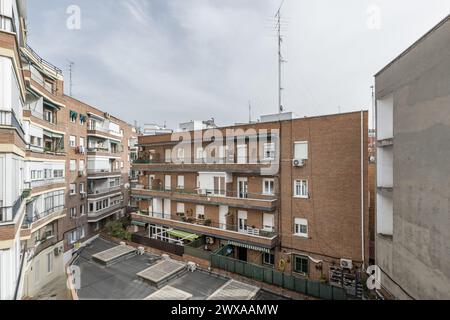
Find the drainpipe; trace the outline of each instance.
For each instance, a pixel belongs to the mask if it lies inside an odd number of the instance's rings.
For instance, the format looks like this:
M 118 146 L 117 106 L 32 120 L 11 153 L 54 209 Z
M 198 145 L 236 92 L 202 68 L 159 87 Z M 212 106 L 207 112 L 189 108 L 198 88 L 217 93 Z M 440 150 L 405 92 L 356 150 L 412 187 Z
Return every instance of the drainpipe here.
M 363 271 L 365 268 L 365 251 L 364 230 L 364 113 L 362 109 L 361 111 L 361 241 L 362 249 L 361 247 L 362 261 L 362 265 Z

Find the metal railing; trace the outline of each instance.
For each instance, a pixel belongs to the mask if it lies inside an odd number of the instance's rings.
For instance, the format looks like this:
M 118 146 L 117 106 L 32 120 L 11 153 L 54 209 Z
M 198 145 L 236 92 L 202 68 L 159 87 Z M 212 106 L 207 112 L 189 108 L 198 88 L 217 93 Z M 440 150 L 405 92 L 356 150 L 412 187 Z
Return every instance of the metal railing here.
M 88 189 L 88 195 L 96 195 L 103 194 L 115 191 L 120 191 L 121 189 L 121 185 L 107 188 L 100 188 Z
M 137 184 L 135 190 L 145 190 L 159 192 L 169 192 L 181 194 L 192 195 L 196 195 L 202 197 L 220 197 L 236 199 L 260 200 L 265 201 L 273 201 L 278 199 L 278 195 L 274 194 L 253 193 L 245 192 L 241 192 L 225 190 L 201 189 L 202 188 L 195 189 L 173 188 L 164 187 L 158 186 L 150 188 L 147 186 Z
M 26 44 L 26 48 L 37 61 L 41 64 L 52 70 L 58 74 L 62 74 L 62 70 L 58 68 L 38 55 L 28 44 Z
M 20 197 L 16 200 L 12 206 L 3 206 L 3 200 L 0 200 L 0 223 L 8 223 L 14 221 L 22 204 L 25 199 L 29 197 L 31 191 L 27 189 L 22 192 L 22 193 Z
M 119 169 L 88 169 L 87 172 L 88 174 L 92 174 L 105 173 L 105 174 L 112 173 L 121 173 L 121 170 Z
M 194 157 L 190 159 L 176 159 L 168 161 L 159 159 L 150 159 L 140 158 L 133 161 L 133 164 L 152 164 L 175 165 L 196 165 L 215 164 L 232 165 L 230 164 L 251 165 L 262 165 L 269 164 L 275 162 L 275 159 L 264 159 L 260 160 L 246 157 L 231 157 L 221 158 L 211 157 L 198 159 Z
M 122 207 L 123 205 L 123 201 L 121 201 L 121 203 L 110 206 L 94 212 L 89 212 L 88 215 L 89 217 L 93 217 L 94 218 L 102 215 L 111 211 L 113 211 Z
M 176 222 L 181 222 L 198 226 L 210 227 L 215 229 L 227 231 L 231 231 L 252 236 L 258 236 L 266 238 L 273 238 L 277 236 L 277 233 L 273 231 L 268 231 L 251 226 L 245 225 L 241 225 L 241 226 L 229 224 L 218 223 L 207 218 L 205 219 L 200 219 L 189 217 L 184 213 L 180 213 L 175 217 L 170 215 L 166 213 L 152 212 L 139 211 L 137 214 L 150 217 L 168 220 Z
M 29 228 L 32 224 L 49 216 L 53 214 L 58 212 L 62 212 L 64 209 L 64 205 L 60 205 L 46 210 L 40 213 L 35 212 L 31 214 L 27 213 L 22 226 L 25 228 Z
M 11 126 L 17 129 L 19 133 L 19 135 L 23 138 L 25 134 L 24 130 L 21 125 L 16 116 L 14 112 L 9 110 L 8 111 L 2 110 L 0 110 L 0 125 Z
M 235 273 L 254 280 L 297 292 L 306 295 L 321 299 L 330 300 L 347 300 L 347 295 L 344 289 L 319 281 L 311 280 L 291 274 L 285 273 L 272 268 L 269 268 L 239 260 L 225 256 L 225 252 L 230 246 L 228 245 L 223 247 L 215 253 L 211 255 L 211 267 L 214 268 L 224 270 L 228 272 Z

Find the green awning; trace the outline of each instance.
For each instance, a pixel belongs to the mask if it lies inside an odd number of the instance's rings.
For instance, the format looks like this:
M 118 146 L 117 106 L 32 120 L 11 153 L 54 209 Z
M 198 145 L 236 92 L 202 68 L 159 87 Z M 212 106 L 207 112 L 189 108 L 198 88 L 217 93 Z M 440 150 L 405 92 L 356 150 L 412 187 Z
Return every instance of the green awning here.
M 172 230 L 167 233 L 171 236 L 180 238 L 184 240 L 194 241 L 195 240 L 200 237 L 198 235 L 182 231 L 176 230 Z
M 56 138 L 60 139 L 64 138 L 64 135 L 44 130 L 43 134 L 46 136 L 50 137 L 51 138 Z
M 52 108 L 58 110 L 62 108 L 54 104 L 49 101 L 44 99 L 43 102 L 43 104 L 47 107 Z
M 136 221 L 134 219 L 131 223 L 131 224 L 136 226 L 145 227 L 146 225 L 146 223 L 140 221 Z
M 232 246 L 244 248 L 256 251 L 268 253 L 269 253 L 270 255 L 271 251 L 270 249 L 261 247 L 248 244 L 238 242 L 229 240 L 228 243 L 230 245 L 234 245 Z

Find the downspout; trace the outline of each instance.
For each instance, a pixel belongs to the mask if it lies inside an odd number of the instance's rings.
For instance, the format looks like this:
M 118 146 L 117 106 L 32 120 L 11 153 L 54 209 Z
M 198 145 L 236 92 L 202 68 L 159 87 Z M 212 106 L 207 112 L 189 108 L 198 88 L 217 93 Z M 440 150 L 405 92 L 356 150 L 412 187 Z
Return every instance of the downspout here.
M 364 176 L 364 113 L 362 109 L 361 111 L 361 243 L 362 265 L 363 271 L 365 268 L 365 251 L 364 230 Z

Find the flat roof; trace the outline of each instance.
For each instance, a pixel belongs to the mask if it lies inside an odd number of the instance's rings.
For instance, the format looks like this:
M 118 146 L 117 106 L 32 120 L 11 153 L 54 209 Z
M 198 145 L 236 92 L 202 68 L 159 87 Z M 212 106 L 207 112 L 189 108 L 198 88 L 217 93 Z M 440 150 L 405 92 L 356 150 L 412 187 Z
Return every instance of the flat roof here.
M 138 273 L 156 264 L 161 261 L 161 257 L 153 254 L 147 253 L 143 255 L 134 255 L 124 260 L 122 260 L 108 267 L 93 261 L 92 256 L 98 253 L 117 246 L 118 245 L 101 238 L 98 238 L 80 251 L 80 255 L 74 264 L 80 268 L 81 276 L 81 286 L 77 293 L 80 300 L 143 300 L 160 290 L 137 276 Z M 217 274 L 202 270 L 197 270 L 194 272 L 184 272 L 181 276 L 170 279 L 166 285 L 192 295 L 191 300 L 205 300 L 226 284 L 230 279 Z M 265 300 L 284 299 L 285 298 L 266 291 L 261 290 L 255 299 Z
M 254 286 L 247 284 L 234 280 L 230 280 L 210 296 L 209 296 L 207 300 L 253 300 L 257 295 L 260 289 L 259 287 Z

